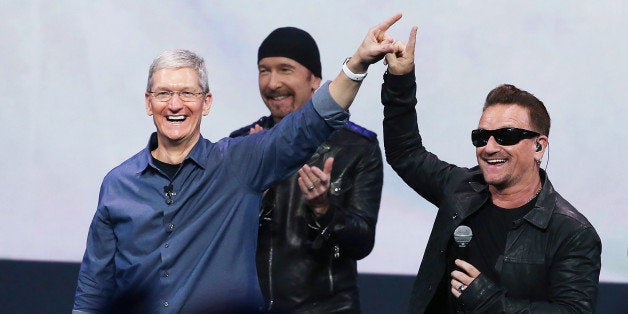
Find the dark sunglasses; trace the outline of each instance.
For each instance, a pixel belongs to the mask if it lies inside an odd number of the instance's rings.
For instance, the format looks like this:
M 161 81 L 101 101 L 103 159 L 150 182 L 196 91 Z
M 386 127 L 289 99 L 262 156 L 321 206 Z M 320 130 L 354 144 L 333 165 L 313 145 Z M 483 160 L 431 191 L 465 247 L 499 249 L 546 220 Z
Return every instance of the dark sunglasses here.
M 492 130 L 478 129 L 472 130 L 471 135 L 472 142 L 475 147 L 482 147 L 486 145 L 491 136 L 493 136 L 496 142 L 501 145 L 507 146 L 514 145 L 518 143 L 525 138 L 531 138 L 536 137 L 541 135 L 536 132 L 523 129 L 515 128 L 499 128 L 501 129 Z

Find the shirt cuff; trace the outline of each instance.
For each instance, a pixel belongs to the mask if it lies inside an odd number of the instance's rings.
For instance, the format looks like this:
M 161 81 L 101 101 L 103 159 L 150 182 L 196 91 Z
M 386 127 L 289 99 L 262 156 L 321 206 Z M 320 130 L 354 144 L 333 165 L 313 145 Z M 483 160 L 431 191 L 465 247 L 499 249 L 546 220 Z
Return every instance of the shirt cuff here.
M 349 113 L 340 106 L 331 96 L 329 89 L 329 85 L 331 81 L 327 81 L 315 92 L 311 100 L 315 110 L 331 128 L 338 129 L 343 127 L 349 119 Z

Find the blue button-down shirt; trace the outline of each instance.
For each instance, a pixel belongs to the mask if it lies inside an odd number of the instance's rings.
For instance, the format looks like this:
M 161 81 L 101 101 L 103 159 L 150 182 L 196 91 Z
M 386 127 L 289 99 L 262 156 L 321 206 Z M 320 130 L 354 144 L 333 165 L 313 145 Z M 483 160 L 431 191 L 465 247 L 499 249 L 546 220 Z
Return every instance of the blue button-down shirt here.
M 96 312 L 117 311 L 116 305 L 134 312 L 221 312 L 256 309 L 262 302 L 255 266 L 255 256 L 259 210 L 262 191 L 293 173 L 308 159 L 333 130 L 346 122 L 348 114 L 330 97 L 327 82 L 304 107 L 283 119 L 281 124 L 267 131 L 235 139 L 226 138 L 214 143 L 201 137 L 184 161 L 172 181 L 152 164 L 150 151 L 156 148 L 156 134 L 152 135 L 147 147 L 108 173 L 102 183 L 97 210 L 89 229 L 86 249 L 79 275 L 74 307 L 75 311 Z

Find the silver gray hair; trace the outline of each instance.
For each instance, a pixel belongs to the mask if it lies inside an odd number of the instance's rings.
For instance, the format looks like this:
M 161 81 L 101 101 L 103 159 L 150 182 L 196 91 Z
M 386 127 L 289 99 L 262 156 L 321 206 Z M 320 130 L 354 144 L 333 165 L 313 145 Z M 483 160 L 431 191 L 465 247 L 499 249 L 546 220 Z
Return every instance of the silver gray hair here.
M 207 74 L 207 70 L 205 64 L 204 59 L 195 53 L 188 50 L 177 49 L 162 52 L 157 58 L 155 58 L 150 67 L 149 72 L 146 92 L 150 92 L 153 84 L 153 74 L 157 71 L 168 68 L 176 68 L 174 69 L 189 67 L 194 69 L 198 73 L 199 83 L 204 93 L 209 93 L 209 87 Z

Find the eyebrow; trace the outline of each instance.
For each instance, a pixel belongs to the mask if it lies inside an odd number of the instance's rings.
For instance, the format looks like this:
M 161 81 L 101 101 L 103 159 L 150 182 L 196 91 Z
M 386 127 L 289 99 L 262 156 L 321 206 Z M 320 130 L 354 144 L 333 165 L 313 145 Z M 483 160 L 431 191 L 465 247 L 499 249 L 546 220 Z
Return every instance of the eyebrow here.
M 154 91 L 192 91 L 198 88 L 202 89 L 202 87 L 198 86 L 184 86 L 180 88 L 173 89 L 169 87 L 161 86 L 156 86 L 151 90 Z
M 276 67 L 283 67 L 296 68 L 296 66 L 292 64 L 288 63 L 280 63 L 276 65 L 275 66 Z M 273 66 L 263 65 L 258 65 L 258 68 L 272 68 Z

